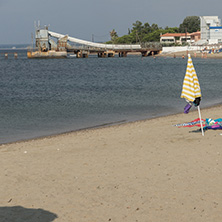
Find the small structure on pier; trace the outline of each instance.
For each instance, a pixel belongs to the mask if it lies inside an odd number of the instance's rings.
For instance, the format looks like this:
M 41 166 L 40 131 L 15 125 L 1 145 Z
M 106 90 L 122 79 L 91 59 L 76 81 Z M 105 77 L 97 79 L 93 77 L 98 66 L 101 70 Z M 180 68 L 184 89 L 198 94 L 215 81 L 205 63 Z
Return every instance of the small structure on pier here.
M 30 48 L 32 49 L 28 50 L 27 55 L 28 58 L 66 58 L 67 56 L 66 45 L 65 46 L 64 42 L 66 43 L 67 41 L 64 37 L 59 40 L 57 45 L 53 40 L 52 40 L 49 38 L 48 27 L 46 27 L 43 29 L 40 28 L 40 26 L 37 26 L 35 32 L 35 48 Z

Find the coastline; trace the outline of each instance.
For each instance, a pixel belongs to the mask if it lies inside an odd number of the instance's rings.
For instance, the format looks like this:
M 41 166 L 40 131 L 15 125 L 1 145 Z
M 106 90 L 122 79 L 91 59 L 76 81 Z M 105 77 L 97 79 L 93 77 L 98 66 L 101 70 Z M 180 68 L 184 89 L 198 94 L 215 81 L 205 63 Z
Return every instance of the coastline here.
M 222 166 L 220 159 L 221 151 L 222 130 L 207 130 L 204 137 L 199 133 L 189 133 L 197 128 L 179 128 L 172 125 L 191 121 L 199 117 L 196 108 L 188 114 L 173 114 L 167 116 L 115 125 L 83 130 L 36 139 L 1 145 L 0 150 L 2 165 L 0 172 L 1 177 L 0 198 L 0 203 L 2 207 L 20 206 L 29 209 L 41 209 L 54 213 L 58 217 L 53 221 L 128 221 L 147 221 L 147 217 L 151 221 L 222 221 L 221 213 L 222 207 L 221 200 L 218 194 L 222 192 L 220 175 Z M 218 105 L 201 109 L 202 118 L 221 118 L 222 106 Z M 32 215 L 32 220 L 36 219 L 38 215 Z M 23 213 L 20 218 L 28 216 Z
M 181 108 L 181 112 L 172 113 L 168 114 L 159 115 L 159 116 L 136 120 L 123 120 L 115 122 L 110 122 L 99 125 L 92 126 L 84 128 L 77 129 L 75 130 L 67 131 L 55 134 L 47 135 L 43 136 L 39 136 L 27 139 L 23 139 L 11 142 L 4 143 L 0 143 L 0 148 L 1 150 L 1 146 L 18 143 L 28 142 L 36 140 L 40 140 L 50 138 L 54 138 L 58 136 L 66 135 L 74 133 L 82 132 L 97 129 L 101 129 L 109 127 L 117 126 L 125 124 L 130 124 L 138 122 L 142 122 L 162 118 L 183 114 L 182 113 L 183 110 Z M 216 104 L 203 107 L 201 107 L 201 111 L 207 109 L 209 109 L 219 107 L 219 108 L 222 107 L 222 103 L 216 103 Z M 192 107 L 190 113 L 195 112 Z
M 181 51 L 173 52 L 161 53 L 156 56 L 163 57 L 174 57 L 178 58 L 187 57 L 188 52 L 191 56 L 191 57 L 195 58 L 212 59 L 222 59 L 222 53 L 216 53 L 212 54 L 208 53 L 202 53 L 198 51 L 193 50 L 191 51 Z

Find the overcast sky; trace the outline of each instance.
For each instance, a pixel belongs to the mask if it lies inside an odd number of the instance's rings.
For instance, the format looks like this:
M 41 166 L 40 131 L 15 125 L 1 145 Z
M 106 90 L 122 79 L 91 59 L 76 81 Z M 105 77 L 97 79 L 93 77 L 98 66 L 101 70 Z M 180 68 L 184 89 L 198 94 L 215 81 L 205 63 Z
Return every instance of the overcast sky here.
M 128 28 L 132 29 L 132 25 L 137 19 L 143 23 L 148 22 L 150 25 L 156 23 L 160 27 L 178 27 L 183 21 L 185 17 L 194 15 L 201 16 L 207 15 L 218 16 L 221 18 L 222 0 L 0 0 L 0 44 L 16 44 L 31 43 L 31 33 L 34 33 L 34 21 L 40 20 L 42 26 L 50 24 L 49 30 L 86 40 L 92 40 L 92 35 L 94 35 L 94 41 L 105 41 L 109 40 L 109 32 L 113 29 L 117 30 L 118 37 L 128 33 Z

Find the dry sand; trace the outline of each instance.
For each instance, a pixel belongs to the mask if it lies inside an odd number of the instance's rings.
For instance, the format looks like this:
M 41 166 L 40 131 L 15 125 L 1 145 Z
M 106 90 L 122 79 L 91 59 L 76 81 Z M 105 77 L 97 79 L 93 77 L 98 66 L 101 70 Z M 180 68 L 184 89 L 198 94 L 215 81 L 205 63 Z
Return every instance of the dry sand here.
M 120 222 L 124 221 L 129 222 L 191 222 L 222 222 L 222 216 L 222 137 L 222 130 L 207 130 L 204 137 L 199 133 L 192 133 L 188 132 L 199 128 L 179 128 L 171 125 L 192 121 L 198 117 L 197 109 L 193 107 L 194 111 L 187 114 L 180 114 L 149 120 L 136 122 L 96 129 L 82 131 L 50 137 L 4 145 L 0 145 L 0 157 L 1 161 L 0 176 L 0 221 L 15 222 L 47 222 L 51 221 L 72 222 L 103 222 L 107 221 Z M 222 106 L 202 110 L 202 118 L 222 118 Z

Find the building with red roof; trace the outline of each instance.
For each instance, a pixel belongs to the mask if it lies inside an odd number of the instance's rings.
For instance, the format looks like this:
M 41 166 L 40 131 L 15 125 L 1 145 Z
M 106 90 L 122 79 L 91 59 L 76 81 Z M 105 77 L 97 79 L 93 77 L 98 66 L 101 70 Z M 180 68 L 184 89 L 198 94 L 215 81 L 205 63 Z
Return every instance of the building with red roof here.
M 190 33 L 165 33 L 167 34 L 160 35 L 160 43 L 165 44 L 181 44 L 186 42 L 189 43 L 193 43 L 200 40 L 200 36 L 201 34 L 199 30 L 198 32 Z

